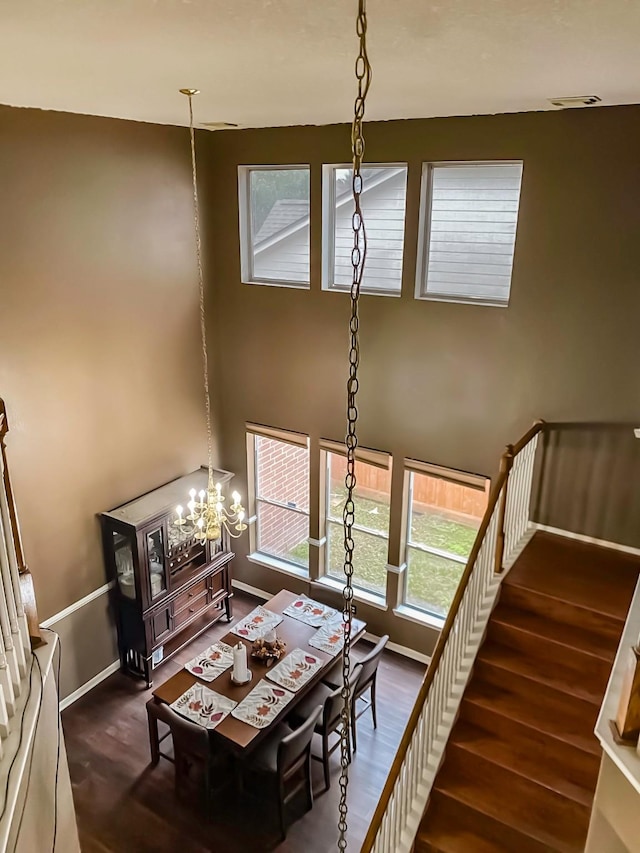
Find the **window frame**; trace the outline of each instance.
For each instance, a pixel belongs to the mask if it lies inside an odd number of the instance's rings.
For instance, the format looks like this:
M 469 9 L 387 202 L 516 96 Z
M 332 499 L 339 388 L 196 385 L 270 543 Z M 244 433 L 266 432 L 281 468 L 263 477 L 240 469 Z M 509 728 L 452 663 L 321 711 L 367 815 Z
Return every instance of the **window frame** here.
M 429 253 L 431 238 L 431 219 L 433 195 L 433 168 L 451 168 L 469 166 L 501 166 L 518 165 L 522 167 L 516 222 L 516 230 L 514 236 L 513 259 L 515 261 L 522 189 L 522 180 L 524 176 L 524 162 L 521 158 L 510 160 L 471 160 L 449 161 L 428 161 L 422 163 L 418 225 L 418 237 L 414 299 L 421 301 L 438 302 L 501 308 L 508 308 L 511 300 L 511 290 L 513 278 L 513 265 L 509 283 L 509 295 L 507 301 L 494 300 L 483 298 L 447 296 L 429 294 L 427 288 Z
M 322 264 L 321 287 L 322 291 L 349 294 L 351 289 L 350 285 L 338 285 L 333 282 L 335 267 L 335 221 L 336 205 L 335 182 L 335 171 L 339 169 L 353 169 L 352 163 L 322 164 Z M 405 270 L 405 248 L 407 237 L 407 202 L 409 182 L 409 162 L 367 163 L 363 164 L 363 168 L 405 168 L 405 195 L 402 260 L 400 274 L 400 288 L 396 290 L 375 288 L 370 289 L 363 283 L 360 289 L 360 294 L 367 295 L 389 297 L 400 297 L 402 293 L 402 286 Z
M 321 440 L 320 445 L 320 458 L 322 501 L 320 508 L 323 541 L 320 565 L 320 580 L 326 579 L 330 582 L 343 582 L 343 575 L 330 574 L 327 558 L 330 540 L 329 525 L 331 523 L 343 526 L 343 519 L 330 515 L 331 478 L 330 465 L 332 455 L 346 457 L 345 448 L 338 449 L 338 443 Z M 370 535 L 387 542 L 387 560 L 385 566 L 385 591 L 381 592 L 359 585 L 354 574 L 353 585 L 355 593 L 386 604 L 387 597 L 386 584 L 388 573 L 388 553 L 390 537 L 391 519 L 390 519 L 386 534 L 380 531 L 355 522 L 353 526 L 354 531 Z M 356 455 L 356 461 L 373 466 L 383 467 L 387 470 L 392 471 L 393 458 L 391 454 L 381 451 L 358 448 Z M 391 509 L 391 500 L 392 482 L 389 491 L 389 509 Z M 374 461 L 385 459 L 387 465 Z
M 249 285 L 259 285 L 309 290 L 311 285 L 311 164 L 295 164 L 238 165 L 238 200 L 239 222 L 240 270 L 241 283 Z M 281 279 L 259 278 L 254 275 L 254 258 L 251 213 L 251 173 L 258 171 L 291 171 L 298 170 L 307 171 L 309 176 L 309 276 L 306 282 L 294 281 L 287 279 Z
M 465 472 L 415 460 L 404 459 L 404 466 L 406 508 L 404 530 L 404 560 L 405 566 L 399 605 L 402 610 L 444 623 L 447 614 L 441 614 L 407 601 L 410 567 L 409 553 L 412 549 L 466 566 L 469 558 L 427 545 L 412 542 L 411 533 L 413 510 L 414 478 L 415 473 L 447 480 L 455 484 L 476 489 L 485 493 L 488 501 L 492 480 L 487 476 Z
M 311 460 L 309 435 L 267 427 L 259 427 L 253 424 L 246 424 L 247 460 L 247 477 L 250 515 L 248 520 L 249 528 L 249 552 L 248 559 L 276 569 L 307 578 L 310 576 L 310 553 L 306 565 L 269 553 L 259 548 L 260 538 L 258 504 L 266 504 L 306 516 L 309 522 L 306 540 L 310 545 L 310 513 L 311 483 L 310 468 Z M 289 444 L 306 449 L 308 457 L 307 464 L 309 506 L 306 510 L 288 505 L 280 501 L 259 496 L 257 445 L 256 438 L 263 438 Z

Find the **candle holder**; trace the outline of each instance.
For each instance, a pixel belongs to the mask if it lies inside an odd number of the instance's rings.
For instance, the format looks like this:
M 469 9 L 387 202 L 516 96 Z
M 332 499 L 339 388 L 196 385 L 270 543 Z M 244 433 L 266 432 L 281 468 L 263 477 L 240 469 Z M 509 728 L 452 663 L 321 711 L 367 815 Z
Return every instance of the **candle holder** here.
M 279 660 L 286 653 L 286 643 L 276 637 L 274 641 L 269 641 L 264 638 L 258 638 L 253 642 L 252 647 L 251 657 L 260 661 L 269 667 L 275 662 Z
M 242 686 L 248 684 L 252 680 L 253 674 L 251 670 L 247 668 L 247 677 L 243 680 L 239 680 L 234 677 L 233 670 L 231 672 L 231 682 L 237 686 Z

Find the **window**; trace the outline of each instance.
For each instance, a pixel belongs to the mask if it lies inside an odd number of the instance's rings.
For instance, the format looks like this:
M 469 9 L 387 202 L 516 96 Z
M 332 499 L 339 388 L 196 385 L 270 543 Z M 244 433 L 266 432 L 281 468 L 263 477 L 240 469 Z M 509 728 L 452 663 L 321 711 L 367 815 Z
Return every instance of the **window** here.
M 489 481 L 485 478 L 405 460 L 407 466 L 415 465 L 418 469 L 408 470 L 409 480 L 405 604 L 441 617 L 446 617 L 487 505 Z
M 243 283 L 256 283 L 303 287 L 308 287 L 310 278 L 309 227 L 310 172 L 307 166 L 265 167 L 239 167 L 239 203 L 240 221 L 241 275 Z
M 249 471 L 253 471 L 253 485 L 255 520 L 255 531 L 252 530 L 252 550 L 260 554 L 301 567 L 308 569 L 309 559 L 308 545 L 309 527 L 309 453 L 307 437 L 273 431 L 282 436 L 287 436 L 285 440 L 264 434 L 248 433 L 250 458 Z
M 400 164 L 367 166 L 362 169 L 363 185 L 361 204 L 367 235 L 367 254 L 361 292 L 400 296 L 402 273 L 406 196 L 407 166 Z M 351 166 L 323 166 L 323 289 L 349 291 L 352 279 L 351 256 L 353 245 L 352 218 L 353 214 L 352 171 Z
M 391 481 L 390 458 L 385 454 L 369 451 L 362 451 L 376 462 L 370 463 L 360 460 L 356 462 L 355 516 L 354 535 L 354 569 L 353 582 L 355 587 L 385 597 L 388 556 L 389 521 Z M 346 457 L 340 452 L 327 452 L 326 447 L 340 447 L 327 442 L 322 445 L 325 449 L 326 466 L 325 518 L 326 522 L 325 575 L 342 580 L 345 554 L 344 544 L 343 511 L 346 494 L 345 480 L 346 470 Z
M 522 163 L 478 163 L 424 164 L 420 232 L 421 236 L 418 270 L 417 297 L 445 301 L 474 302 L 489 305 L 506 306 L 509 301 L 522 171 Z

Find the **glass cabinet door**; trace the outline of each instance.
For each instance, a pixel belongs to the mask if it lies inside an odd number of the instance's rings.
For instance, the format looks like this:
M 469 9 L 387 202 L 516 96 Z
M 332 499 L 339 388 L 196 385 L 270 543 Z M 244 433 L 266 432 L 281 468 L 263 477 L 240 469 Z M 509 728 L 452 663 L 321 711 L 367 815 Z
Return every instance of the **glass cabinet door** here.
M 168 588 L 166 566 L 166 561 L 165 538 L 164 527 L 161 526 L 146 533 L 146 546 L 149 575 L 150 595 L 152 601 L 166 592 Z
M 122 533 L 116 531 L 112 531 L 112 544 L 117 581 L 119 590 L 122 595 L 131 599 L 136 599 L 136 589 L 133 559 L 133 547 L 132 540 Z

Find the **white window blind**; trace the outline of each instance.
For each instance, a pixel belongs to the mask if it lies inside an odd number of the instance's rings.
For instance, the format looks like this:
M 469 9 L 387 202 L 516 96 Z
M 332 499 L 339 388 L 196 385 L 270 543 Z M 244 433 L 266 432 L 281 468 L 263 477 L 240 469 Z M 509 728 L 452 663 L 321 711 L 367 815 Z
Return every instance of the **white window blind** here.
M 367 253 L 361 292 L 387 295 L 400 295 L 402 275 L 406 199 L 407 171 L 406 165 L 368 165 L 362 169 L 363 186 L 361 204 L 367 237 Z M 352 167 L 323 166 L 323 288 L 348 291 L 352 282 L 353 217 Z
M 420 283 L 420 296 L 426 298 L 500 305 L 508 305 L 515 243 L 522 170 L 522 162 L 512 163 L 426 165 L 424 172 L 422 226 L 424 251 L 422 261 L 422 279 Z

